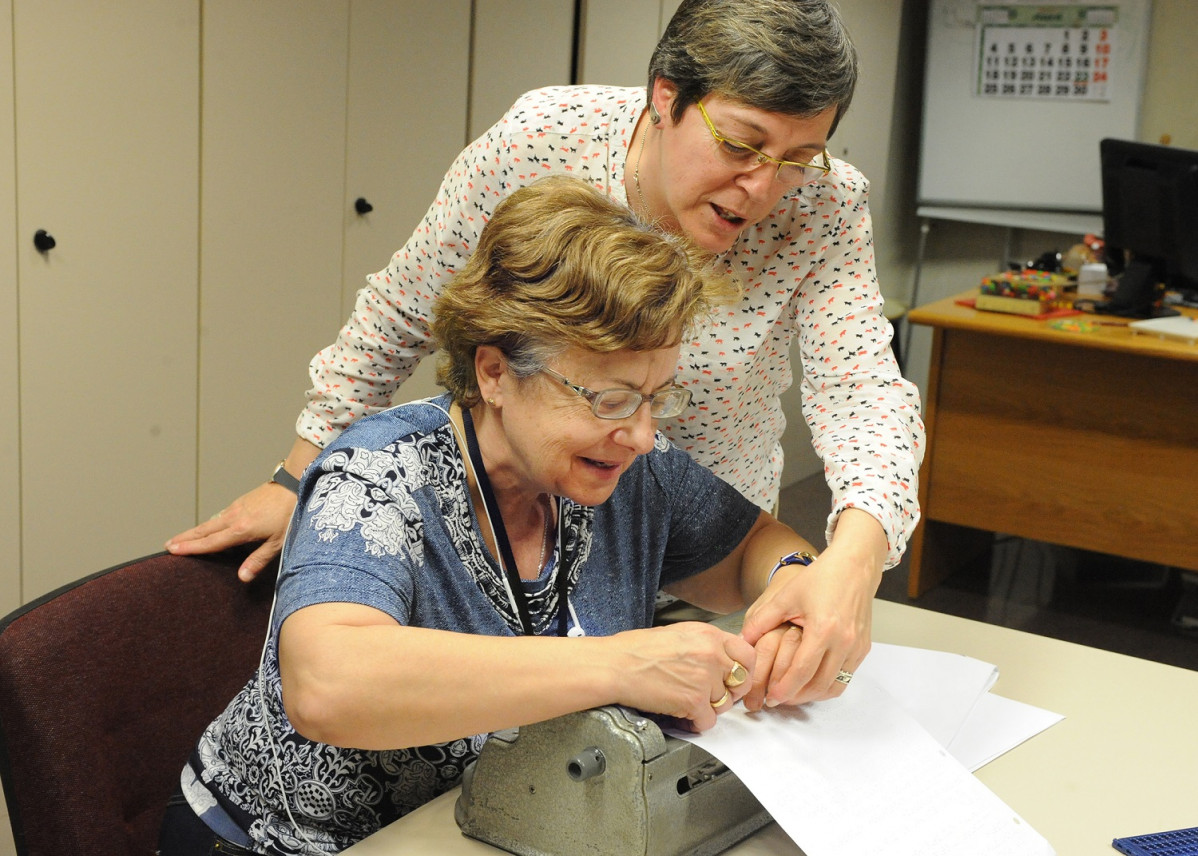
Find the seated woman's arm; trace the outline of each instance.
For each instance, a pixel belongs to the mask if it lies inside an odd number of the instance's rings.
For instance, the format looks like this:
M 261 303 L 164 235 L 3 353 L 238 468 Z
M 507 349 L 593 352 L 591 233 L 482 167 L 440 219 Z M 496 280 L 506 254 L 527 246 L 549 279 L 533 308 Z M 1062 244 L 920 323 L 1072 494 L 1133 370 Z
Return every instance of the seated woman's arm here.
M 284 706 L 297 732 L 314 741 L 363 749 L 393 749 L 434 743 L 538 721 L 604 704 L 617 704 L 690 721 L 697 730 L 709 729 L 717 717 L 711 702 L 721 697 L 735 660 L 753 670 L 754 649 L 740 637 L 699 622 L 629 631 L 608 637 L 492 637 L 403 626 L 379 610 L 355 604 L 329 603 L 301 608 L 284 620 L 279 644 Z M 735 701 L 751 688 L 747 684 L 731 689 Z

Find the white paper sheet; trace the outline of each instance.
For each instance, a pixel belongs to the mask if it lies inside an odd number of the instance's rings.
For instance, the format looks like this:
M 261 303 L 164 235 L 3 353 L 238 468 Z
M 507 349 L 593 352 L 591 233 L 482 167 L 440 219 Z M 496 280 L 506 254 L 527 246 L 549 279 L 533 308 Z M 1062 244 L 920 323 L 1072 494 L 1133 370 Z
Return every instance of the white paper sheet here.
M 865 660 L 855 674 L 868 677 L 885 690 L 943 746 L 949 747 L 979 701 L 998 680 L 997 666 L 967 656 L 945 652 L 874 642 Z
M 968 771 L 878 684 L 860 672 L 840 698 L 793 708 L 780 708 L 749 715 L 741 706 L 720 716 L 718 724 L 702 735 L 675 733 L 678 737 L 695 742 L 732 769 L 807 856 L 1039 856 L 1053 853 L 1050 844 Z
M 882 687 L 943 746 L 970 771 L 976 770 L 1061 720 L 1061 715 L 988 693 L 1000 675 L 996 666 L 970 657 L 944 652 L 875 642 L 866 660 L 857 671 Z
M 948 747 L 949 752 L 969 770 L 974 771 L 1063 719 L 1063 715 L 987 692 L 980 699 Z

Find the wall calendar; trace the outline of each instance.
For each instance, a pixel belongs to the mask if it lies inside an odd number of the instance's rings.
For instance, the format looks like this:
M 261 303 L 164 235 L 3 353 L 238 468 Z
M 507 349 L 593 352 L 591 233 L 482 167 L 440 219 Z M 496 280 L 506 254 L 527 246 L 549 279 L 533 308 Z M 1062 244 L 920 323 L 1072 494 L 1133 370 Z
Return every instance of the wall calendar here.
M 1022 5 L 1008 4 L 979 4 L 977 30 L 977 95 L 984 98 L 1109 102 L 1113 85 L 1120 73 L 1115 46 L 1119 11 L 1116 5 Z

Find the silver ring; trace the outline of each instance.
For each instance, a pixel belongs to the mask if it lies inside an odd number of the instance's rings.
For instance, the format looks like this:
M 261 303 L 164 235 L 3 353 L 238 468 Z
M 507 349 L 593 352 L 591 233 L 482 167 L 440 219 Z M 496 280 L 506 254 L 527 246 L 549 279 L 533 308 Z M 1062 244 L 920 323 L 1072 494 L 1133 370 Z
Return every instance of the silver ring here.
M 848 685 L 854 677 L 853 673 L 841 669 L 835 679 L 835 680 L 843 684 Z

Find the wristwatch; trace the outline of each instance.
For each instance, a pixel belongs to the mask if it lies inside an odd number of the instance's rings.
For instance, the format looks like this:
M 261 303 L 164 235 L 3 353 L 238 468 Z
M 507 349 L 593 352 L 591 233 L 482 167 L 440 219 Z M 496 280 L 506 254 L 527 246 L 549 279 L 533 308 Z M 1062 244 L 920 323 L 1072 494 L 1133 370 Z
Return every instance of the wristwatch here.
M 298 495 L 299 485 L 299 479 L 289 473 L 285 468 L 285 459 L 279 462 L 272 473 L 270 481 L 286 488 L 292 492 Z
M 792 565 L 801 565 L 806 566 L 812 564 L 815 560 L 815 556 L 806 551 L 797 551 L 780 558 L 767 577 L 767 586 L 771 583 L 774 576 L 778 571 L 784 567 Z

